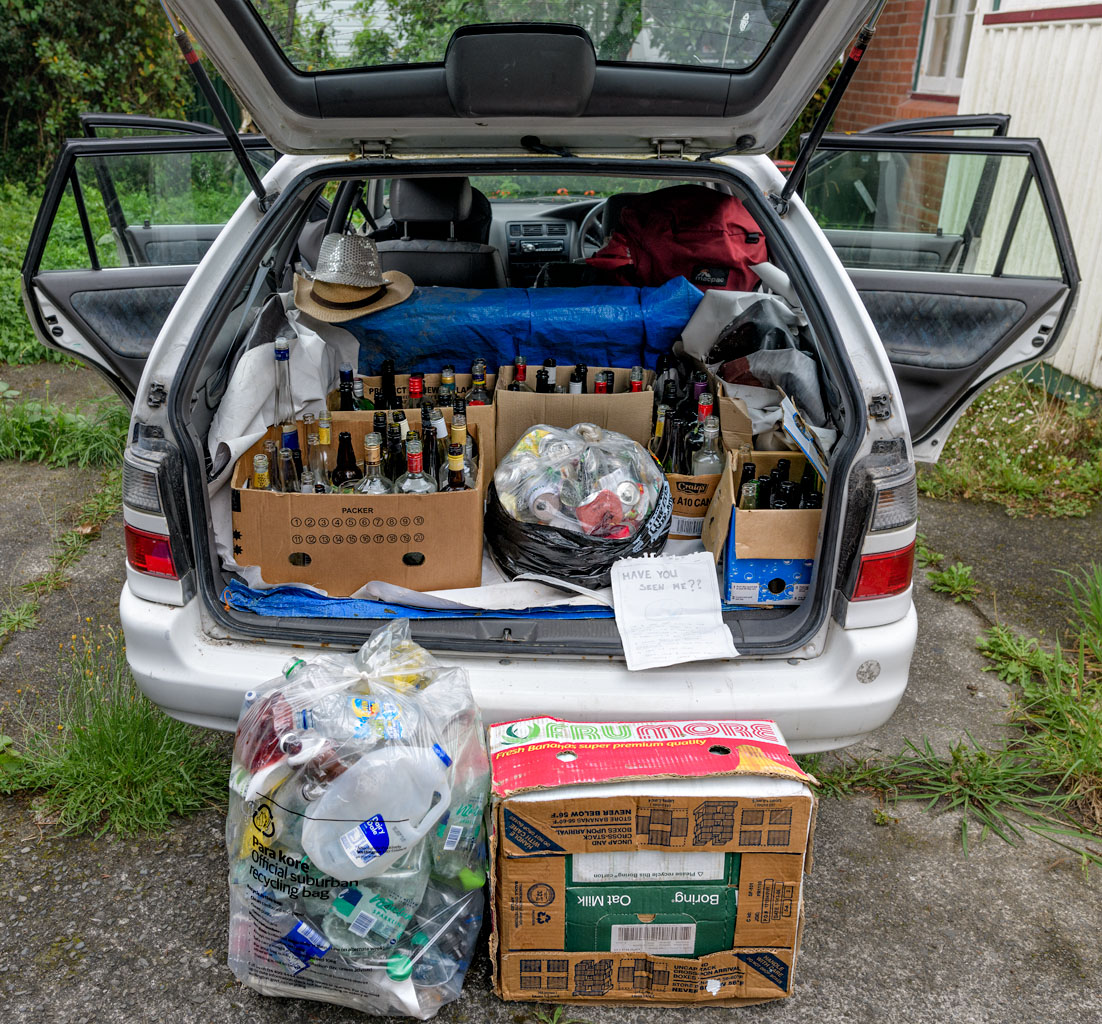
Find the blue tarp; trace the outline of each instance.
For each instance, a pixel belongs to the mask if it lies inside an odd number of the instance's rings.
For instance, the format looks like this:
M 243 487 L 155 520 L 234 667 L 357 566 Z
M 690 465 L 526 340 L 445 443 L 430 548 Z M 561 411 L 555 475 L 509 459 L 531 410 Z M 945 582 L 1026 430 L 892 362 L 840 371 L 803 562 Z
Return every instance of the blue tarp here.
M 450 611 L 432 610 L 372 600 L 330 597 L 292 586 L 275 587 L 269 590 L 256 590 L 232 579 L 222 594 L 223 601 L 234 609 L 272 617 L 286 617 L 376 619 L 408 618 L 416 619 L 493 618 L 506 619 L 543 618 L 572 619 L 613 617 L 613 610 L 604 606 L 577 606 L 527 609 L 523 611 Z
M 523 354 L 533 368 L 552 356 L 560 366 L 581 362 L 590 366 L 655 367 L 658 356 L 669 349 L 699 304 L 703 294 L 681 276 L 656 289 L 613 286 L 568 288 L 474 290 L 440 287 L 416 288 L 404 303 L 342 324 L 360 341 L 359 372 L 366 375 L 378 374 L 382 359 L 392 358 L 401 372 L 438 372 L 442 365 L 451 363 L 460 372 L 468 372 L 474 358 L 485 358 L 490 373 Z

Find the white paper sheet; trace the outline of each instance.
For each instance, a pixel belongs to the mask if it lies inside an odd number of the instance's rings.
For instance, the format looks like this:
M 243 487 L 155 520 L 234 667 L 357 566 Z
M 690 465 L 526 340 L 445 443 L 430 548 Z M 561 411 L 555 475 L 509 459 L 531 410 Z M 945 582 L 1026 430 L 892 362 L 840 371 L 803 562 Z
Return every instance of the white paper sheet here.
M 612 584 L 616 621 L 623 645 L 628 669 L 633 671 L 701 660 L 732 658 L 738 655 L 730 630 L 723 624 L 719 589 L 714 560 L 706 551 L 682 556 L 663 555 L 617 561 L 612 570 Z

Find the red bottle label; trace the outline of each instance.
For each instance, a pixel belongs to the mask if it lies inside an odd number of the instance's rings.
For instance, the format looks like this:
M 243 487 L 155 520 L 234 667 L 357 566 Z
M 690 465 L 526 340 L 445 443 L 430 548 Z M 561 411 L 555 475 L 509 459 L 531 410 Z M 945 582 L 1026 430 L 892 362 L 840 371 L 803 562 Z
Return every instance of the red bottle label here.
M 408 472 L 411 474 L 423 472 L 423 453 L 407 453 Z
M 643 382 L 640 380 L 631 380 L 631 393 L 638 393 L 643 391 Z

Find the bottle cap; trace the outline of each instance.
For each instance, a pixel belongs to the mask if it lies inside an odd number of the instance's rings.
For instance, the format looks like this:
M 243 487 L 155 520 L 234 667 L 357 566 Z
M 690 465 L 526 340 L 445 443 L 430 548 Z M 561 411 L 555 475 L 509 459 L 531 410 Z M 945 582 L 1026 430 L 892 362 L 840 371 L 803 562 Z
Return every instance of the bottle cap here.
M 487 877 L 485 871 L 480 868 L 471 868 L 467 867 L 460 870 L 458 877 L 461 886 L 467 891 L 480 889 L 485 885 Z
M 387 962 L 387 974 L 393 981 L 404 981 L 408 979 L 412 973 L 412 962 L 410 958 L 402 954 L 395 954 L 390 957 Z

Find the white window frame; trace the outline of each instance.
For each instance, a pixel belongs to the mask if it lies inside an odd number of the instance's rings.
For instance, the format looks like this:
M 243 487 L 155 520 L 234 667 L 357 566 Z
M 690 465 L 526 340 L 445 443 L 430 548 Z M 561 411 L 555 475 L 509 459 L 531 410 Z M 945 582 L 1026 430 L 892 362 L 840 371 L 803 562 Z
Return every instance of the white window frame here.
M 926 67 L 931 51 L 938 0 L 927 0 L 925 17 L 915 85 L 917 92 L 960 97 L 964 78 L 953 75 L 938 76 L 926 74 Z M 951 15 L 952 21 L 949 35 L 946 68 L 953 69 L 957 68 L 962 52 L 968 47 L 969 13 L 974 15 L 979 5 L 978 0 L 962 0 L 962 7 Z

